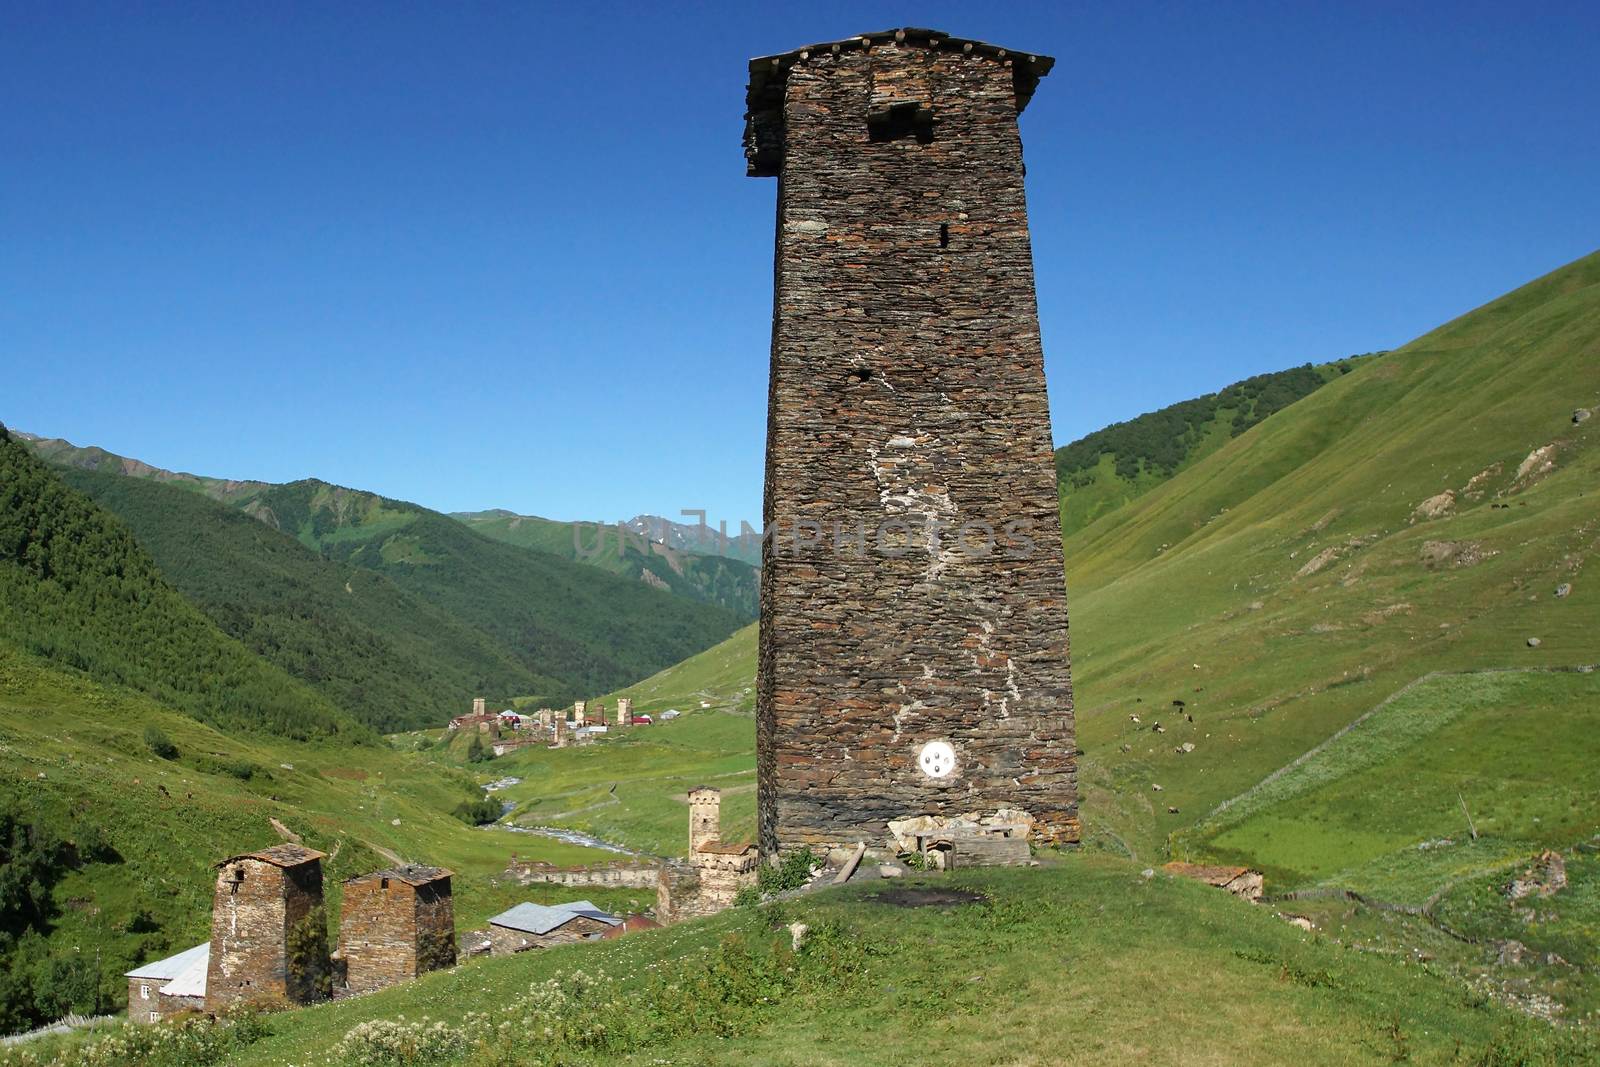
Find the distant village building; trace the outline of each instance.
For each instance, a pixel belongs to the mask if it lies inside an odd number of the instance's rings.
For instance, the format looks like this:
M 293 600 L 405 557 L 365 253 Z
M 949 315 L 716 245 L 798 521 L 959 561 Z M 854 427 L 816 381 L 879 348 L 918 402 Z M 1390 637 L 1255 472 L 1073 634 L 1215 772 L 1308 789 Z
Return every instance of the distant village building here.
M 271 1009 L 320 999 L 329 967 L 323 906 L 322 853 L 299 845 L 283 844 L 223 860 L 217 865 L 204 1007 L 211 1013 L 247 1005 Z
M 488 920 L 491 955 L 500 956 L 535 948 L 542 948 L 589 939 L 599 939 L 608 929 L 622 926 L 623 920 L 602 910 L 587 900 L 548 906 L 529 902 L 518 905 Z
M 1264 887 L 1263 873 L 1244 867 L 1217 865 L 1199 865 L 1182 862 L 1169 862 L 1162 867 L 1165 872 L 1172 875 L 1203 882 L 1215 887 L 1225 889 L 1236 896 L 1251 902 L 1256 902 L 1261 898 Z
M 586 701 L 574 701 L 572 712 L 572 722 L 574 726 L 581 726 L 585 724 L 586 720 Z
M 632 720 L 632 699 L 623 697 L 617 699 L 616 712 L 616 725 L 621 726 L 631 725 Z
M 486 711 L 486 698 L 478 697 L 473 700 L 471 714 L 453 717 L 446 726 L 451 731 L 477 731 L 481 734 L 488 734 L 497 738 L 500 724 L 500 715 Z
M 344 968 L 344 988 L 352 993 L 370 992 L 413 978 L 430 971 L 453 966 L 456 961 L 456 941 L 450 871 L 439 867 L 407 865 L 350 878 L 344 882 L 338 955 Z
M 209 953 L 209 941 L 162 960 L 149 962 L 126 973 L 128 981 L 128 1020 L 141 1024 L 155 1023 L 179 1012 L 203 1009 Z

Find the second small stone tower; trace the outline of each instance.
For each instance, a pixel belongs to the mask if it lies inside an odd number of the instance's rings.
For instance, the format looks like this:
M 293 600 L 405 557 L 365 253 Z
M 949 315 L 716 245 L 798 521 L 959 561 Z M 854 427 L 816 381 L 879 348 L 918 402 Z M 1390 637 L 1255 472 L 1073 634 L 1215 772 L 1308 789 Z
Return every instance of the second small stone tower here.
M 409 865 L 351 878 L 344 883 L 339 944 L 339 954 L 345 965 L 345 986 L 351 992 L 370 992 L 456 963 L 456 944 L 451 886 L 452 872 L 443 868 Z
M 276 1008 L 312 1002 L 327 995 L 329 964 L 323 906 L 322 853 L 299 845 L 281 844 L 257 852 L 231 857 L 217 866 L 205 1003 L 209 1013 L 241 1006 Z
M 923 29 L 871 33 L 750 61 L 745 139 L 749 175 L 779 178 L 766 471 L 757 716 L 760 846 L 767 855 L 804 846 L 885 845 L 888 821 L 919 816 L 1026 812 L 1037 841 L 1078 840 L 1075 742 L 1062 545 L 1017 119 L 1053 60 Z

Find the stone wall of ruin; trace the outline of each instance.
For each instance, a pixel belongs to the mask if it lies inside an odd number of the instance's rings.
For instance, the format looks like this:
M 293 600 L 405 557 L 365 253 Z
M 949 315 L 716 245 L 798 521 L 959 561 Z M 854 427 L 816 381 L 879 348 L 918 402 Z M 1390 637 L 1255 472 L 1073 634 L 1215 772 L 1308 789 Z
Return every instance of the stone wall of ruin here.
M 616 887 L 654 889 L 658 884 L 659 864 L 645 862 L 606 864 L 583 867 L 560 867 L 544 863 L 521 861 L 510 864 L 507 872 L 520 884 L 550 884 L 574 887 Z
M 1073 705 L 1068 663 L 1068 622 L 1049 413 L 1036 308 L 1013 70 L 993 55 L 884 43 L 796 61 L 784 88 L 764 520 L 778 532 L 764 547 L 758 697 L 759 822 L 762 851 L 887 841 L 886 822 L 906 816 L 1022 808 L 1044 840 L 1075 841 L 1078 833 Z M 955 770 L 943 779 L 922 773 L 918 751 L 935 739 L 955 749 Z M 932 120 L 868 127 L 897 101 L 914 101 Z

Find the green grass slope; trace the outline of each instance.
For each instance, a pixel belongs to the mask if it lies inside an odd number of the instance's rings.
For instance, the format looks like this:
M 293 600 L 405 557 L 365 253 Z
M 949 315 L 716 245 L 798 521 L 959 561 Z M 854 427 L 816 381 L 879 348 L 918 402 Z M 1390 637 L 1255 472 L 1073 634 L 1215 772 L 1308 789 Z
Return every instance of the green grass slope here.
M 159 567 L 161 574 L 223 630 L 257 654 L 310 685 L 359 720 L 385 733 L 440 723 L 477 693 L 499 703 L 516 694 L 559 688 L 557 680 L 537 674 L 488 635 L 368 569 L 327 559 L 315 550 L 221 502 L 170 483 L 66 467 L 60 476 L 122 520 Z
M 1349 950 L 1301 931 L 1206 887 L 1142 873 L 1138 865 L 1107 857 L 1077 857 L 1040 869 L 979 871 L 912 881 L 910 889 L 967 890 L 974 901 L 897 907 L 883 882 L 855 884 L 771 907 L 735 909 L 711 919 L 614 941 L 478 961 L 376 994 L 268 1019 L 268 1036 L 234 1052 L 235 1063 L 263 1065 L 416 1062 L 451 1064 L 606 1062 L 805 1065 L 945 1062 L 968 1064 L 1497 1063 L 1579 1063 L 1597 1051 L 1589 1036 L 1548 1031 L 1424 965 Z M 799 951 L 792 950 L 789 922 L 805 922 L 811 932 Z
M 747 621 L 757 614 L 758 571 L 743 561 L 720 556 L 699 554 L 656 543 L 636 531 L 614 524 L 564 522 L 498 511 L 452 514 L 475 531 L 496 540 L 549 553 L 636 580 L 687 598 L 720 605 Z
M 1055 451 L 1063 534 L 1068 536 L 1168 480 L 1261 421 L 1373 357 L 1368 354 L 1317 366 L 1310 364 L 1253 377 L 1208 394 L 1105 427 Z
M 1582 259 L 1340 378 L 1238 437 L 1164 485 L 1067 539 L 1080 742 L 1090 755 L 1083 780 L 1090 821 L 1139 854 L 1160 855 L 1167 835 L 1247 788 L 1419 676 L 1435 671 L 1515 665 L 1569 665 L 1593 660 L 1600 599 L 1581 575 L 1600 542 L 1600 452 L 1595 449 L 1598 420 L 1573 422 L 1574 407 L 1600 401 L 1600 254 Z

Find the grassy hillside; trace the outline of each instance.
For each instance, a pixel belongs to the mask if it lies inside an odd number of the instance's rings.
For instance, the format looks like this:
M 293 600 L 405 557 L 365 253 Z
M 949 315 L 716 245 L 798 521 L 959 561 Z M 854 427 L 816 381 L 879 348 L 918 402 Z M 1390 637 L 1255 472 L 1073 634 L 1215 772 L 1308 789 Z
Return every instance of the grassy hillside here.
M 1370 354 L 1319 365 L 1310 364 L 1248 378 L 1215 392 L 1105 427 L 1055 451 L 1063 536 L 1068 536 L 1163 483 L 1271 415 L 1378 355 Z
M 1574 424 L 1573 408 L 1600 400 L 1593 354 L 1600 339 L 1600 255 L 1561 269 L 1325 386 L 1067 542 L 1081 745 L 1090 752 L 1084 811 L 1138 854 L 1160 854 L 1167 835 L 1254 783 L 1424 673 L 1500 666 L 1569 664 L 1592 661 L 1600 601 L 1581 575 L 1600 538 L 1592 496 L 1600 482 L 1595 419 Z M 1195 737 L 1150 734 L 1154 720 L 1174 726 L 1176 699 L 1185 699 Z M 1182 739 L 1198 745 L 1193 754 L 1174 751 Z
M 565 863 L 591 862 L 591 850 L 496 830 L 471 830 L 451 813 L 480 794 L 476 778 L 420 755 L 330 741 L 296 742 L 261 734 L 227 735 L 137 693 L 96 683 L 77 672 L 63 670 L 0 645 L 0 823 L 28 827 L 22 839 L 40 843 L 45 856 L 26 895 L 36 907 L 16 908 L 14 878 L 0 879 L 0 1031 L 57 1018 L 66 1011 L 117 1011 L 126 1000 L 122 971 L 203 940 L 208 933 L 213 862 L 281 840 L 272 818 L 322 851 L 333 916 L 342 879 L 387 865 L 389 854 L 454 869 L 457 918 L 463 931 L 518 899 L 552 900 L 560 895 L 503 884 L 497 877 L 513 854 Z M 171 746 L 167 759 L 156 754 L 149 741 L 152 729 Z
M 757 614 L 758 571 L 750 565 L 737 559 L 697 553 L 658 543 L 631 528 L 619 529 L 618 524 L 564 522 L 498 511 L 453 514 L 472 529 L 498 541 L 546 552 L 608 571 L 687 598 L 721 605 L 747 621 Z
M 119 516 L 154 560 L 163 576 L 223 630 L 254 652 L 302 680 L 359 720 L 385 732 L 437 724 L 477 693 L 502 702 L 511 694 L 557 689 L 559 682 L 536 674 L 509 650 L 482 632 L 370 570 L 334 561 L 224 503 L 171 484 L 69 467 L 61 478 Z
M 479 961 L 379 993 L 265 1020 L 269 1034 L 232 1052 L 232 1063 L 270 1065 L 300 1064 L 602 1062 L 807 1065 L 901 1064 L 916 1061 L 974 1064 L 1141 1063 L 1170 1064 L 1414 1062 L 1484 1064 L 1580 1063 L 1598 1050 L 1586 1035 L 1547 1030 L 1415 961 L 1350 951 L 1200 885 L 1142 873 L 1138 864 L 1085 855 L 1033 870 L 991 870 L 913 881 L 898 904 L 883 882 L 857 884 L 765 908 L 740 908 L 705 921 L 604 942 Z M 810 932 L 798 952 L 791 948 L 790 922 L 805 923 Z M 972 894 L 928 898 L 921 891 Z

